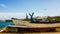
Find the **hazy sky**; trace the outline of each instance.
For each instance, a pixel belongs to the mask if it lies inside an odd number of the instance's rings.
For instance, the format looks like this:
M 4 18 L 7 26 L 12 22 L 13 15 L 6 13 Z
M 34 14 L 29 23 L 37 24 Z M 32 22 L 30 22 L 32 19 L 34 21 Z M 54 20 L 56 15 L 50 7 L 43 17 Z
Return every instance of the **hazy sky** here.
M 36 17 L 37 15 L 42 16 L 57 16 L 55 15 L 60 16 L 60 0 L 0 0 L 0 19 L 10 19 L 12 17 L 21 18 L 25 18 L 25 14 L 27 13 L 31 13 L 34 12 Z

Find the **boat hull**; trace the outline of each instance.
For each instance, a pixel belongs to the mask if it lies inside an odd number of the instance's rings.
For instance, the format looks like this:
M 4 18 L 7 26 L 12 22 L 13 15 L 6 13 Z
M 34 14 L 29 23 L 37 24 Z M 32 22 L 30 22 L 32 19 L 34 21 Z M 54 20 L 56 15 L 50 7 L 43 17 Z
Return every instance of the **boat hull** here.
M 56 28 L 58 27 L 39 27 L 31 28 L 24 26 L 19 27 L 21 26 L 18 27 L 16 26 L 8 26 L 8 29 L 13 30 L 19 30 L 15 32 L 22 32 L 26 31 L 33 32 L 45 32 L 56 31 Z
M 57 27 L 60 27 L 60 23 L 52 23 L 48 24 L 44 23 L 46 24 L 43 23 L 43 24 L 31 23 L 27 21 L 23 21 L 18 19 L 12 19 L 12 21 L 13 21 L 15 25 L 20 26 L 18 27 L 19 31 L 27 31 L 25 30 L 30 31 L 55 31 Z M 22 25 L 26 26 L 28 27 L 19 27 Z
M 19 31 L 28 31 L 39 32 L 43 32 L 52 31 L 56 31 L 56 28 L 20 28 Z

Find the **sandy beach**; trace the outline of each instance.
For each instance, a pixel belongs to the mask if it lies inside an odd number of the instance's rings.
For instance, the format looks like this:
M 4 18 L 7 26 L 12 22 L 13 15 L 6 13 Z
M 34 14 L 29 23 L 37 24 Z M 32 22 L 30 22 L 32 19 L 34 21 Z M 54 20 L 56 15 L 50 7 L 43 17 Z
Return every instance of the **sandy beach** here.
M 43 33 L 0 33 L 1 34 L 60 34 L 60 32 L 45 32 Z

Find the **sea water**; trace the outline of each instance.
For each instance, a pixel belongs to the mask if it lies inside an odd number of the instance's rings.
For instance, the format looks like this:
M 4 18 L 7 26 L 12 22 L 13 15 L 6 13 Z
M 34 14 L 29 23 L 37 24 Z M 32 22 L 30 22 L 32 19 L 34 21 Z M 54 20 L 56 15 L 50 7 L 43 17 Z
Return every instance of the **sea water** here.
M 12 22 L 0 22 L 0 28 L 3 28 L 9 25 L 14 25 L 14 23 Z

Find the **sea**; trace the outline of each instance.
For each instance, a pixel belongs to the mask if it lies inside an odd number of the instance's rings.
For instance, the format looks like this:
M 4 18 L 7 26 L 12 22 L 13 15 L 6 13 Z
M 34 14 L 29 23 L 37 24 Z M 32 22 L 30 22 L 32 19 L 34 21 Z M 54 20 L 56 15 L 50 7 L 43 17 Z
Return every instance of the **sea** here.
M 0 22 L 0 28 L 3 28 L 9 25 L 14 25 L 14 23 L 12 22 Z

